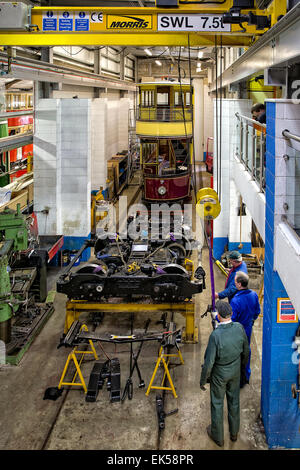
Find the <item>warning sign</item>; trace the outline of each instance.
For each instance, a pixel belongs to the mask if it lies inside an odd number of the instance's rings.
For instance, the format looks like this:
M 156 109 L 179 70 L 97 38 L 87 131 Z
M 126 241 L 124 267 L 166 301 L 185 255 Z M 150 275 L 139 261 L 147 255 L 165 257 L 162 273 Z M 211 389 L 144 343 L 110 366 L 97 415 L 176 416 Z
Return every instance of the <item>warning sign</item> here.
M 292 304 L 289 298 L 278 298 L 277 301 L 277 323 L 293 323 L 298 322 L 298 317 Z
M 89 31 L 89 12 L 82 11 L 75 14 L 75 31 Z
M 56 31 L 57 29 L 57 13 L 54 11 L 50 10 L 44 13 L 43 14 L 43 31 Z
M 72 31 L 73 29 L 73 13 L 70 13 L 69 11 L 65 11 L 61 13 L 59 13 L 59 31 Z

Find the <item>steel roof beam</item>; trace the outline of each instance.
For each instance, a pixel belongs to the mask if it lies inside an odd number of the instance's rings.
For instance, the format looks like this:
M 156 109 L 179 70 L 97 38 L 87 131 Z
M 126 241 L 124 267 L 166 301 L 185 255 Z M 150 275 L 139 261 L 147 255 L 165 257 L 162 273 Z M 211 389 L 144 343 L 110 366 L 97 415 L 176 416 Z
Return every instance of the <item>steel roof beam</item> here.
M 291 10 L 275 25 L 259 39 L 238 59 L 224 71 L 222 75 L 218 79 L 218 86 L 221 80 L 223 87 L 246 80 L 254 74 L 268 68 L 282 66 L 288 66 L 297 61 L 300 62 L 300 49 L 299 45 L 300 23 L 300 3 Z M 216 87 L 216 82 L 211 83 L 210 92 L 215 91 Z
M 136 87 L 134 83 L 117 80 L 111 80 L 92 73 L 76 70 L 71 70 L 66 67 L 62 67 L 49 63 L 31 59 L 14 59 L 11 65 L 11 72 L 4 77 L 7 78 L 13 78 L 22 80 L 43 81 L 45 82 L 60 83 L 99 88 L 115 89 L 127 91 L 135 91 Z M 7 58 L 3 52 L 0 56 L 0 68 L 2 64 L 7 65 Z

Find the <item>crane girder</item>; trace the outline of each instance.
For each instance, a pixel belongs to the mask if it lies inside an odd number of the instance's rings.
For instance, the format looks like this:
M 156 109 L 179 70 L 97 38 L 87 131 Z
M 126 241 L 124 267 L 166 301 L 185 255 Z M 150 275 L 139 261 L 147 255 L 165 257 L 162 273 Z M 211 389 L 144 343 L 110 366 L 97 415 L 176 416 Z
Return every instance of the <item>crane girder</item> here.
M 259 29 L 253 24 L 230 24 L 223 22 L 223 15 L 231 11 L 234 1 L 227 0 L 222 3 L 192 3 L 179 1 L 177 8 L 139 7 L 43 7 L 35 6 L 31 8 L 31 23 L 26 31 L 4 31 L 3 27 L 0 28 L 0 44 L 10 46 L 108 45 L 123 46 L 209 46 L 221 43 L 225 46 L 249 46 L 269 28 Z M 267 10 L 256 9 L 240 10 L 241 15 L 251 15 L 252 18 L 265 16 L 269 18 L 270 26 L 274 25 L 278 19 L 286 13 L 286 8 L 281 0 L 274 0 Z

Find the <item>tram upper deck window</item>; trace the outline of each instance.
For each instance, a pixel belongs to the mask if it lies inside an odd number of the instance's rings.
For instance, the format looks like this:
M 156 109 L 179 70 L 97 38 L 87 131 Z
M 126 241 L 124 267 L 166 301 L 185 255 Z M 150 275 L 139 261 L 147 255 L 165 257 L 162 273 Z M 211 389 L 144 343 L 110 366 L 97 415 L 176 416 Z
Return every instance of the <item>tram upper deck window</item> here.
M 160 105 L 168 106 L 169 104 L 169 93 L 167 92 L 158 92 L 157 95 L 157 103 L 158 107 Z
M 183 95 L 183 93 L 176 91 L 174 97 L 174 102 L 175 106 L 182 106 L 183 100 L 182 101 Z
M 190 106 L 190 92 L 180 92 L 176 91 L 174 97 L 174 102 L 175 106 L 182 106 L 182 105 L 186 106 Z
M 140 105 L 143 107 L 153 107 L 154 105 L 154 91 L 152 90 L 143 90 L 142 92 L 141 90 L 140 101 Z

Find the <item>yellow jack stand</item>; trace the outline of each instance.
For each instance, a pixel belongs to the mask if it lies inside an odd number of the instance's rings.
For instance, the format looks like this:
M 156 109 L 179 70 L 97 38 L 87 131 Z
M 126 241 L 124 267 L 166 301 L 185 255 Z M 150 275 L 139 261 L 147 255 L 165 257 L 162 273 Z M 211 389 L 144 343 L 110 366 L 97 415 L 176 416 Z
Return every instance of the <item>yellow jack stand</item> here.
M 185 318 L 186 323 L 182 335 L 182 341 L 185 343 L 198 343 L 198 329 L 195 324 L 195 305 L 193 301 L 190 301 L 178 303 L 146 304 L 140 303 L 104 303 L 89 302 L 76 300 L 69 300 L 66 304 L 66 311 L 64 333 L 66 334 L 74 321 L 78 320 L 81 313 L 91 311 L 95 312 L 99 311 L 104 313 L 107 312 L 119 314 L 126 312 L 138 312 L 153 312 L 164 311 L 180 312 Z
M 154 371 L 147 390 L 146 395 L 147 397 L 152 389 L 165 390 L 172 391 L 174 398 L 178 397 L 176 393 L 174 385 L 172 380 L 170 374 L 168 367 L 169 363 L 171 357 L 179 357 L 182 365 L 184 362 L 180 349 L 178 347 L 178 353 L 174 354 L 166 354 L 163 347 L 161 347 Z M 156 374 L 160 364 L 162 361 L 164 368 L 164 375 L 160 386 L 154 386 L 152 385 L 154 381 Z M 166 376 L 167 376 L 170 386 L 170 387 L 163 386 Z M 164 359 L 167 358 L 167 361 Z
M 92 340 L 88 340 L 92 351 L 83 351 L 77 350 L 76 346 L 68 356 L 58 387 L 59 390 L 63 385 L 74 386 L 79 386 L 83 388 L 85 393 L 87 393 L 87 389 L 80 367 L 83 359 L 85 355 L 93 354 L 96 361 L 99 359 L 94 346 Z M 75 363 L 76 372 L 73 378 L 72 382 L 63 382 L 68 369 L 68 367 L 71 361 Z M 89 331 L 86 325 L 82 325 L 81 330 Z M 79 376 L 80 382 L 75 382 L 77 375 Z M 81 354 L 81 358 L 78 360 L 76 356 Z

